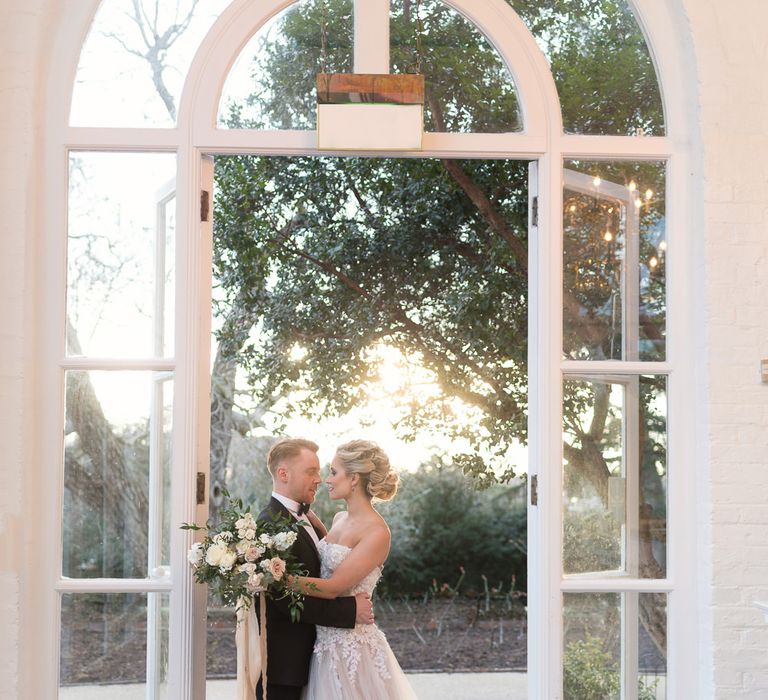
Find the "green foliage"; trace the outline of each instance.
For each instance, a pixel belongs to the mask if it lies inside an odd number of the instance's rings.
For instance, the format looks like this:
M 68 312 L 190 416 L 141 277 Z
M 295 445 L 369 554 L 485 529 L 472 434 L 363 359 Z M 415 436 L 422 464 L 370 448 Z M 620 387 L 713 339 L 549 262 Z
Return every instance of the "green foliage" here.
M 591 510 L 581 513 L 566 509 L 564 516 L 563 568 L 568 574 L 617 570 L 621 564 L 621 537 L 620 526 L 611 515 L 602 511 Z
M 257 320 L 258 338 L 245 346 L 239 357 L 257 397 L 266 402 L 300 389 L 303 396 L 283 409 L 314 417 L 343 414 L 367 398 L 371 385 L 378 381 L 378 363 L 371 351 L 381 344 L 398 348 L 410 362 L 427 370 L 444 393 L 405 405 L 399 424 L 401 435 L 410 439 L 423 430 L 467 440 L 476 451 L 492 455 L 491 463 L 477 461 L 477 452 L 464 458 L 465 469 L 482 477 L 493 466 L 509 467 L 504 455 L 515 440 L 524 438 L 526 427 L 526 278 L 523 267 L 503 240 L 489 235 L 486 221 L 437 160 L 232 157 L 217 160 L 219 192 L 215 222 L 215 275 L 221 284 L 222 300 L 219 311 L 247 306 Z M 480 187 L 493 193 L 493 200 L 525 240 L 524 213 L 518 206 L 526 184 L 526 165 L 507 161 L 469 161 L 459 163 Z M 448 400 L 456 396 L 474 411 L 475 420 L 458 420 Z M 219 343 L 238 345 L 240 338 L 219 334 Z M 294 359 L 291 350 L 298 345 L 307 351 L 301 360 Z
M 568 643 L 565 649 L 563 663 L 564 700 L 612 700 L 619 697 L 620 679 L 617 662 L 604 650 L 602 640 L 587 633 L 583 640 L 578 640 Z
M 592 134 L 634 134 L 641 128 L 645 134 L 664 134 L 664 117 L 659 87 L 653 63 L 642 33 L 626 0 L 506 0 L 524 20 L 548 58 L 560 99 L 565 132 Z
M 613 700 L 619 698 L 621 685 L 619 664 L 604 648 L 604 642 L 596 636 L 586 634 L 584 639 L 571 641 L 566 646 L 563 659 L 564 700 Z M 656 700 L 658 680 L 648 683 L 638 678 L 638 700 Z
M 243 313 L 243 322 L 224 329 L 217 340 L 246 369 L 255 398 L 285 416 L 293 412 L 312 417 L 339 415 L 366 401 L 368 388 L 379 379 L 374 349 L 381 344 L 398 348 L 413 368 L 424 368 L 441 389 L 441 395 L 403 405 L 397 428 L 405 440 L 426 432 L 465 441 L 469 448 L 454 461 L 483 484 L 511 478 L 515 471 L 508 458 L 510 445 L 526 438 L 527 234 L 527 165 L 519 162 L 403 159 L 226 157 L 217 159 L 214 271 L 219 288 L 217 314 Z M 624 2 L 571 1 L 511 2 L 548 52 L 569 120 L 587 133 L 630 133 L 636 128 L 657 129 L 662 122 L 655 76 L 641 35 Z M 392 60 L 396 70 L 423 70 L 429 90 L 428 125 L 452 130 L 510 130 L 518 127 L 514 88 L 497 54 L 470 23 L 441 3 L 428 0 L 393 4 Z M 330 71 L 349 71 L 351 4 L 346 0 L 313 0 L 302 3 L 280 18 L 266 36 L 254 64 L 255 90 L 247 105 L 233 107 L 231 127 L 312 127 L 314 111 L 313 75 L 323 66 Z M 602 309 L 607 302 L 595 288 L 578 300 L 582 309 Z M 450 402 L 457 398 L 469 409 L 469 415 L 456 414 Z M 302 360 L 293 359 L 291 352 L 297 346 L 307 351 Z M 579 261 L 587 252 L 579 249 L 569 259 Z M 298 397 L 289 404 L 278 402 L 285 396 Z M 587 409 L 587 398 L 573 401 Z M 626 178 L 627 172 L 605 174 Z
M 482 491 L 472 488 L 472 481 L 457 470 L 437 463 L 422 466 L 416 473 L 403 473 L 401 486 L 395 500 L 378 506 L 392 530 L 392 546 L 379 588 L 385 594 L 423 594 L 428 591 L 435 593 L 442 589 L 477 596 L 487 585 L 506 592 L 526 590 L 526 510 L 519 486 L 496 486 Z

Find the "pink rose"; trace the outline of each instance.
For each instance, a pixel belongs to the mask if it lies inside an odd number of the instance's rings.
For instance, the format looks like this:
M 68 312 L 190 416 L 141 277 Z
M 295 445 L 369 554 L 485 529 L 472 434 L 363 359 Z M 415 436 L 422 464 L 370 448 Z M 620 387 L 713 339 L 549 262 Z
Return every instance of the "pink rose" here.
M 278 581 L 282 578 L 285 572 L 286 568 L 286 562 L 278 557 L 275 557 L 270 560 L 270 571 L 275 580 Z
M 257 560 L 264 552 L 264 548 L 256 545 L 252 545 L 247 547 L 244 554 L 245 560 L 248 562 L 253 562 Z

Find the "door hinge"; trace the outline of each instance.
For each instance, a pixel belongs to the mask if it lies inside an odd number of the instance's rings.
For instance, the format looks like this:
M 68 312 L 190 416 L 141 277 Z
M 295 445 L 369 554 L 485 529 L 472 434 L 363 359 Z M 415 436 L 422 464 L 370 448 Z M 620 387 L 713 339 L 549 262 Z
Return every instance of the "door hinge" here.
M 538 484 L 537 475 L 532 475 L 530 478 L 530 504 L 534 506 L 538 506 Z
M 206 475 L 202 472 L 198 472 L 196 482 L 196 501 L 197 505 L 201 505 L 205 502 L 206 484 Z
M 538 196 L 533 196 L 531 204 L 531 225 L 537 228 L 538 224 Z
M 201 222 L 208 222 L 210 215 L 210 193 L 205 190 L 201 190 L 200 201 L 200 218 Z

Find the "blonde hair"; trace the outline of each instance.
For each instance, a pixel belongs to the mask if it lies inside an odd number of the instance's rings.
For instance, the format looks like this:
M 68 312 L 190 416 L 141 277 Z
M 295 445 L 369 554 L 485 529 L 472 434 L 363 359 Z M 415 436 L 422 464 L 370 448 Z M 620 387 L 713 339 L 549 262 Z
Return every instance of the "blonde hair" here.
M 372 498 L 383 501 L 391 500 L 396 493 L 399 481 L 399 475 L 392 469 L 388 456 L 375 442 L 364 440 L 353 440 L 339 446 L 336 451 L 336 456 L 347 474 L 358 474 L 367 494 Z
M 275 443 L 271 448 L 267 457 L 267 466 L 270 473 L 274 478 L 278 466 L 286 460 L 298 456 L 304 450 L 308 450 L 316 453 L 320 448 L 315 442 L 301 438 L 282 438 Z

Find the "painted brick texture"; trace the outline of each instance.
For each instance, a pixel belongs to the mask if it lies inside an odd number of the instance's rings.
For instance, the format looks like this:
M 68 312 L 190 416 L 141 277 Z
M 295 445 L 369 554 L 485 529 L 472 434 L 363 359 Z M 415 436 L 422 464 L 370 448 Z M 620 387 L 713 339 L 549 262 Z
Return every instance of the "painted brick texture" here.
M 702 137 L 704 145 L 704 199 L 706 279 L 706 319 L 709 468 L 711 483 L 712 578 L 711 583 L 712 650 L 715 698 L 768 698 L 768 623 L 753 604 L 755 600 L 768 600 L 768 385 L 760 383 L 759 360 L 768 356 L 768 113 L 768 82 L 763 71 L 768 47 L 763 30 L 768 20 L 768 5 L 759 0 L 724 3 L 713 0 L 688 0 L 685 4 L 690 20 L 698 66 Z

